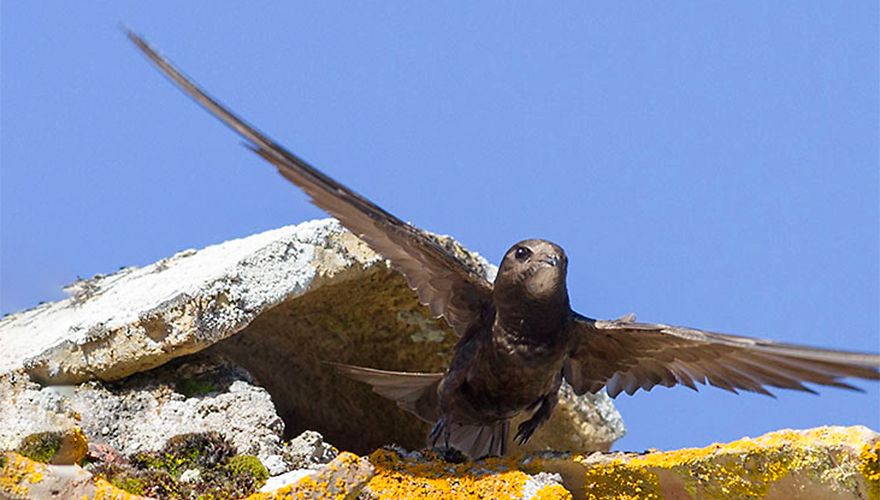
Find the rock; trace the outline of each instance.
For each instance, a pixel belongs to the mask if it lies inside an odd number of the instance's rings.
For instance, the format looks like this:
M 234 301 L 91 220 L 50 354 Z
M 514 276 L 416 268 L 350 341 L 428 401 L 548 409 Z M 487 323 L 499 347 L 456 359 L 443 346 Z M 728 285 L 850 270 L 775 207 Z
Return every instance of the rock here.
M 334 447 L 324 442 L 322 435 L 314 431 L 305 431 L 285 445 L 285 454 L 291 464 L 296 468 L 315 468 L 328 463 L 338 456 L 338 450 Z
M 521 467 L 518 459 L 504 458 L 491 458 L 478 461 L 456 464 L 443 461 L 440 456 L 432 452 L 414 452 L 408 453 L 398 449 L 381 449 L 371 454 L 369 458 L 375 469 L 375 474 L 368 483 L 363 497 L 374 499 L 409 498 L 482 498 L 505 499 L 570 499 L 571 495 L 563 486 L 559 473 L 536 470 L 528 472 Z
M 86 456 L 89 448 L 88 443 L 81 429 L 76 427 L 60 431 L 47 431 L 26 436 L 15 450 L 20 454 L 36 461 L 58 465 L 69 465 L 80 464 Z
M 546 499 L 664 498 L 689 499 L 765 498 L 770 499 L 876 499 L 880 493 L 880 434 L 861 426 L 849 427 L 825 427 L 801 431 L 786 430 L 724 444 L 715 444 L 704 448 L 639 454 L 598 452 L 588 455 L 543 452 L 514 457 L 485 459 L 477 462 L 449 463 L 433 452 L 407 452 L 398 448 L 379 449 L 368 457 L 375 470 L 359 498 L 440 498 L 463 497 L 507 499 L 537 498 Z M 298 484 L 273 492 L 279 496 L 296 492 Z M 270 495 L 258 498 L 278 498 Z
M 877 459 L 880 448 L 880 434 L 865 427 L 822 427 L 803 431 L 785 430 L 770 433 L 757 438 L 746 438 L 727 444 L 716 444 L 703 448 L 641 454 L 598 454 L 574 457 L 573 461 L 583 467 L 583 473 L 568 484 L 577 497 L 596 498 L 639 496 L 645 498 L 695 498 L 718 499 L 728 498 L 803 499 L 828 499 L 877 498 L 880 491 L 880 464 Z M 553 469 L 552 465 L 545 463 L 544 468 Z
M 80 281 L 68 287 L 69 298 L 10 315 L 0 320 L 0 341 L 5 346 L 0 355 L 0 374 L 23 368 L 35 379 L 45 384 L 68 384 L 94 379 L 111 380 L 156 367 L 174 358 L 198 351 L 238 332 L 261 313 L 284 300 L 308 291 L 320 277 L 333 274 L 357 263 L 362 266 L 374 264 L 380 259 L 349 234 L 342 234 L 337 222 L 315 221 L 278 229 L 208 247 L 199 251 L 187 250 L 143 268 L 125 268 L 113 274 Z
M 64 498 L 123 498 L 131 500 L 144 499 L 145 497 L 130 494 L 94 476 L 77 465 L 51 465 L 34 461 L 17 453 L 0 453 L 0 498 L 33 499 Z
M 331 443 L 362 454 L 393 441 L 410 449 L 424 446 L 428 426 L 354 381 L 343 380 L 321 361 L 329 360 L 394 370 L 443 371 L 457 338 L 443 321 L 433 319 L 404 281 L 384 260 L 332 219 L 278 229 L 194 251 L 190 250 L 142 268 L 133 268 L 75 283 L 68 298 L 0 319 L 0 399 L 17 401 L 12 409 L 0 404 L 0 425 L 0 441 L 6 447 L 10 437 L 81 424 L 89 437 L 117 445 L 120 433 L 139 430 L 101 418 L 70 404 L 66 392 L 101 408 L 123 407 L 135 414 L 162 407 L 162 415 L 186 424 L 203 412 L 226 416 L 233 401 L 256 401 L 257 419 L 266 418 L 264 400 L 254 383 L 268 391 L 285 426 L 284 438 L 291 438 L 311 429 L 321 432 Z M 189 389 L 176 387 L 165 400 L 159 395 L 116 394 L 107 383 L 154 368 L 195 352 L 222 357 L 252 375 L 254 382 L 243 381 L 221 395 L 195 398 L 179 397 Z M 608 396 L 578 397 L 566 390 L 552 420 L 535 434 L 527 449 L 606 450 L 625 430 Z M 496 269 L 447 237 L 435 237 L 477 271 L 491 278 Z M 262 443 L 255 452 L 276 474 L 284 472 L 269 450 L 277 445 Z M 151 416 L 141 436 L 158 431 L 153 440 L 168 437 Z M 233 426 L 247 415 L 240 412 L 229 420 Z M 34 380 L 52 389 L 32 386 Z M 27 422 L 28 409 L 37 410 Z
M 274 473 L 280 473 L 300 465 L 302 458 L 287 449 L 282 440 L 284 424 L 275 411 L 270 395 L 263 389 L 254 385 L 249 375 L 243 370 L 215 357 L 199 355 L 112 383 L 94 381 L 66 388 L 41 387 L 33 383 L 21 383 L 16 387 L 7 387 L 3 400 L 10 402 L 0 407 L 0 448 L 13 449 L 29 434 L 81 428 L 92 445 L 103 444 L 124 455 L 161 449 L 168 439 L 184 433 L 218 431 L 242 453 L 255 455 L 265 462 L 274 464 Z
M 286 485 L 273 491 L 257 493 L 249 498 L 254 499 L 285 499 L 290 498 L 319 500 L 327 498 L 350 499 L 360 498 L 359 494 L 373 475 L 374 468 L 366 458 L 361 458 L 351 453 L 343 452 L 332 461 L 315 472 L 299 477 L 295 474 L 288 475 L 295 483 Z
M 786 430 L 724 444 L 715 444 L 705 448 L 643 453 L 595 453 L 588 455 L 546 452 L 460 463 L 447 462 L 434 452 L 408 452 L 399 448 L 383 448 L 364 458 L 345 452 L 318 470 L 303 469 L 275 478 L 250 499 L 300 498 L 445 498 L 462 496 L 504 499 L 639 498 L 712 499 L 745 498 L 790 499 L 876 499 L 880 493 L 880 434 L 861 426 L 849 427 L 825 427 L 801 431 Z M 142 498 L 129 495 L 76 465 L 59 466 L 35 462 L 15 452 L 0 453 L 0 498 Z M 226 492 L 235 485 L 215 484 Z M 211 494 L 212 489 L 203 489 L 202 494 Z M 189 473 L 183 470 L 181 480 Z

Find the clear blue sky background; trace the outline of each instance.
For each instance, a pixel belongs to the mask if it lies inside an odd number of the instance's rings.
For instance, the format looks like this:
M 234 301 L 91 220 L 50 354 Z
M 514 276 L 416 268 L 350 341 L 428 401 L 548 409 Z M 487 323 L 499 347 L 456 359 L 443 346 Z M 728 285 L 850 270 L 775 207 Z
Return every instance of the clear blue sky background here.
M 120 21 L 140 32 L 211 92 L 288 147 L 403 218 L 430 230 L 450 234 L 496 263 L 511 242 L 538 236 L 563 244 L 570 256 L 570 291 L 575 309 L 590 316 L 615 317 L 633 310 L 641 319 L 862 351 L 880 351 L 878 302 L 878 2 L 769 2 L 628 4 L 534 3 L 365 2 L 291 4 L 176 2 L 2 2 L 2 313 L 61 298 L 60 286 L 77 278 L 151 262 L 179 251 L 324 216 L 225 129 L 165 81 L 121 35 Z M 780 391 L 778 400 L 717 390 L 660 389 L 616 400 L 630 430 L 619 449 L 696 446 L 787 427 L 864 424 L 880 429 L 880 384 L 864 383 L 867 395 L 828 389 L 820 397 Z

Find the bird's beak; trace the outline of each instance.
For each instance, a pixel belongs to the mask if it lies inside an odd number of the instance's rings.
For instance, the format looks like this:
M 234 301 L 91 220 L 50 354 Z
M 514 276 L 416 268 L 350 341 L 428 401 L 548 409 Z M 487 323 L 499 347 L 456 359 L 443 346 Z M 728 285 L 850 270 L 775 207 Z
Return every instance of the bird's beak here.
M 552 267 L 556 267 L 558 266 L 560 262 L 560 258 L 559 257 L 555 255 L 544 257 L 541 261 L 545 263 L 550 265 Z

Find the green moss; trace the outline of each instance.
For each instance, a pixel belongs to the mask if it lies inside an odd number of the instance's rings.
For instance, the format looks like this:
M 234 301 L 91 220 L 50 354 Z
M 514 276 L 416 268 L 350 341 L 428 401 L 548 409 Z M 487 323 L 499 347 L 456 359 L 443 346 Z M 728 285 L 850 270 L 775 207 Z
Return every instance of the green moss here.
M 210 377 L 200 377 L 192 379 L 185 379 L 177 382 L 175 386 L 175 391 L 187 397 L 196 397 L 215 392 L 218 392 L 219 388 L 212 380 Z
M 252 478 L 257 488 L 262 487 L 269 477 L 269 472 L 257 457 L 250 455 L 238 455 L 230 459 L 226 467 L 234 476 L 247 476 Z
M 61 433 L 57 432 L 44 432 L 33 434 L 26 437 L 16 451 L 22 455 L 38 462 L 48 463 L 59 450 L 63 442 L 63 437 Z
M 129 493 L 136 495 L 142 495 L 145 493 L 144 488 L 144 481 L 142 478 L 127 476 L 116 476 L 110 481 L 112 485 Z
M 159 452 L 140 452 L 130 457 L 127 464 L 106 464 L 95 468 L 94 473 L 105 477 L 111 484 L 130 493 L 160 498 L 209 499 L 243 498 L 253 493 L 268 480 L 268 471 L 256 457 L 247 455 L 237 455 L 235 447 L 217 432 L 182 434 L 170 439 Z M 199 470 L 200 481 L 180 482 L 181 473 L 189 469 Z
M 183 434 L 169 439 L 162 451 L 166 462 L 166 468 L 181 471 L 190 468 L 210 468 L 225 462 L 237 453 L 235 447 L 224 438 L 219 432 L 211 431 L 212 432 Z
M 139 452 L 132 456 L 130 459 L 133 465 L 138 468 L 147 470 L 154 469 L 162 469 L 164 466 L 164 460 L 160 454 L 151 452 Z

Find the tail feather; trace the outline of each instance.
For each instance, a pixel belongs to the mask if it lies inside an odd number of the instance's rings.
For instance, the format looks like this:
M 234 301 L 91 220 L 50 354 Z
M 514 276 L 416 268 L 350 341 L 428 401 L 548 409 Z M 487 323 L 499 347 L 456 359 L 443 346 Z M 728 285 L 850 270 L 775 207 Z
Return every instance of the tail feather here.
M 507 451 L 507 445 L 510 423 L 506 420 L 487 425 L 471 425 L 452 423 L 447 423 L 441 420 L 431 435 L 431 445 L 435 446 L 439 445 L 449 448 L 453 448 L 476 460 L 489 456 L 503 456 Z
M 348 378 L 371 385 L 374 392 L 397 403 L 399 407 L 432 424 L 439 418 L 437 387 L 444 374 L 440 373 L 418 373 L 387 371 L 338 363 L 327 362 Z

